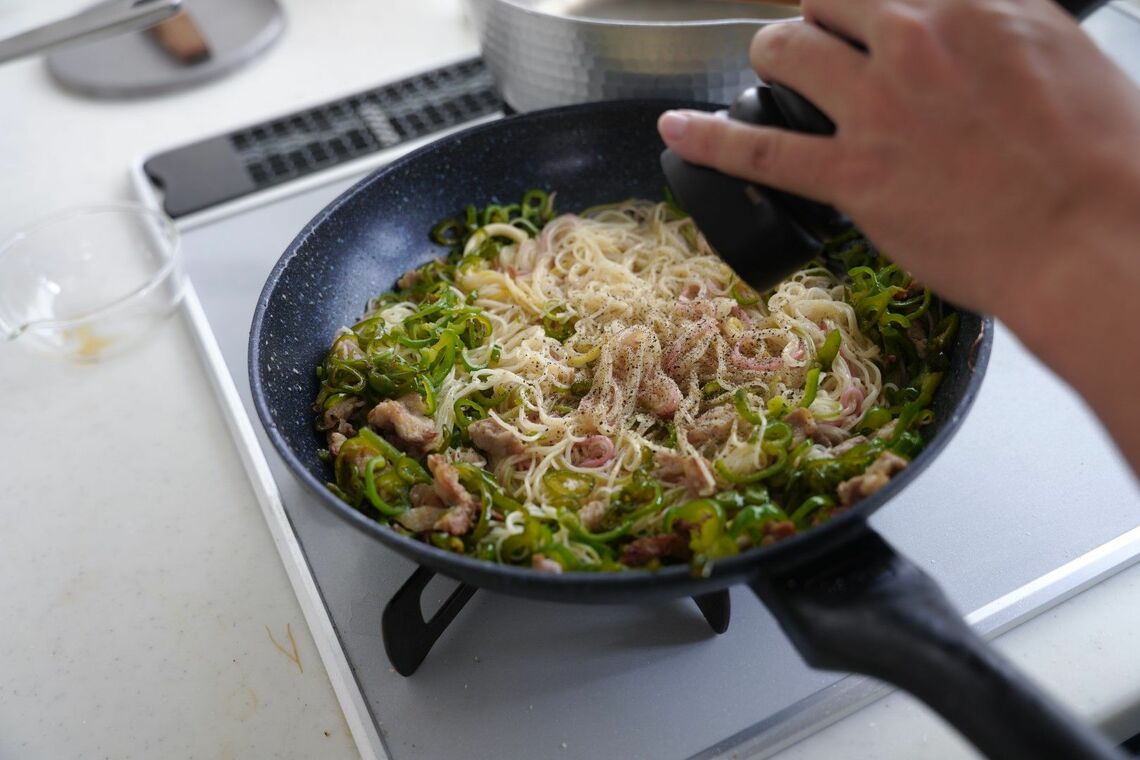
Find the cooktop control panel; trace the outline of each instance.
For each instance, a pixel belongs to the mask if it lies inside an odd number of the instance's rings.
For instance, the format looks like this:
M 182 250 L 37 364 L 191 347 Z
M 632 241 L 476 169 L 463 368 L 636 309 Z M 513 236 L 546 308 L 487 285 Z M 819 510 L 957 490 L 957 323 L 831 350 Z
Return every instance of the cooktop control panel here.
M 177 218 L 416 140 L 499 112 L 503 109 L 492 79 L 481 59 L 473 58 L 425 72 L 362 92 L 154 155 L 143 163 L 144 174 L 163 194 L 163 208 L 170 217 Z

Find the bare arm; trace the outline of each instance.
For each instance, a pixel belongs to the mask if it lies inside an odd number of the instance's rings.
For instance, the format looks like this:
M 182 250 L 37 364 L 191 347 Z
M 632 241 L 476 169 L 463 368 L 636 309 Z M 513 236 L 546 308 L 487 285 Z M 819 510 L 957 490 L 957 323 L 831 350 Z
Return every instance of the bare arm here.
M 752 61 L 763 78 L 792 86 L 818 105 L 838 126 L 832 139 L 740 124 L 698 113 L 667 113 L 658 125 L 668 145 L 687 159 L 831 203 L 846 213 L 888 254 L 948 299 L 1001 317 L 1033 351 L 1073 385 L 1094 408 L 1136 471 L 1140 471 L 1140 193 L 1140 92 L 1050 0 L 803 0 L 805 16 L 816 23 L 767 27 L 755 37 Z M 864 54 L 821 26 L 865 45 Z

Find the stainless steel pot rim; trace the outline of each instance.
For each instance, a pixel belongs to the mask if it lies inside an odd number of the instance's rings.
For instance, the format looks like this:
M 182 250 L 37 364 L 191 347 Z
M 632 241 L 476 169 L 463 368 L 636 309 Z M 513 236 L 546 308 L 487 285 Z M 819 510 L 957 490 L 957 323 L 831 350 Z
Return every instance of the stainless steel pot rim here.
M 803 21 L 803 16 L 773 17 L 769 18 L 744 16 L 735 18 L 673 21 L 668 20 L 658 21 L 624 20 L 605 19 L 550 12 L 512 0 L 492 0 L 492 2 L 509 6 L 521 13 L 537 17 L 562 20 L 602 28 L 642 28 L 659 30 L 663 28 L 713 28 L 744 25 L 755 27 Z

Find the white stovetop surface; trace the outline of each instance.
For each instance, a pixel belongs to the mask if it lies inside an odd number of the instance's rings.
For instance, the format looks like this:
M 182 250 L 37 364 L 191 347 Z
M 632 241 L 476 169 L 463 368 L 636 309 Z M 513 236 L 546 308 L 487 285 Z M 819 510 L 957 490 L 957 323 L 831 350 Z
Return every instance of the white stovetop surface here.
M 0 345 L 0 732 L 0 757 L 41 758 L 80 757 L 355 757 L 355 747 L 185 326 L 170 320 L 145 344 L 116 360 L 86 367 L 30 354 L 13 345 Z M 337 4 L 284 0 L 289 29 L 267 56 L 232 77 L 188 93 L 135 102 L 100 102 L 72 96 L 55 87 L 38 59 L 0 67 L 0 237 L 43 214 L 72 205 L 131 197 L 125 168 L 136 156 L 376 84 L 476 50 L 457 0 L 340 0 Z M 999 646 L 1069 706 L 1091 719 L 1115 725 L 1140 701 L 1140 570 L 1138 565 L 1000 638 Z M 952 732 L 906 696 L 895 694 L 787 751 L 788 758 L 833 755 L 838 747 L 846 757 L 954 757 L 969 754 Z M 0 6 L 0 37 L 81 6 L 80 0 L 27 0 Z

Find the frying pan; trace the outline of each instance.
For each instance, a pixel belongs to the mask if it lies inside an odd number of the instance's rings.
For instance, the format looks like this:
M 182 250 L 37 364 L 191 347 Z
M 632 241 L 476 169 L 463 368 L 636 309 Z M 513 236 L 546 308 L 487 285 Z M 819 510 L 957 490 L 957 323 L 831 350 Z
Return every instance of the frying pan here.
M 568 211 L 633 196 L 660 199 L 665 182 L 658 160 L 662 147 L 654 123 L 665 108 L 702 106 L 660 101 L 614 101 L 533 112 L 465 130 L 407 155 L 367 177 L 328 206 L 303 229 L 272 270 L 256 308 L 249 345 L 252 392 L 257 412 L 272 442 L 289 467 L 321 503 L 355 527 L 417 563 L 470 586 L 532 598 L 570 602 L 616 602 L 703 595 L 745 582 L 767 605 L 807 662 L 815 667 L 863 673 L 893 683 L 925 701 L 988 755 L 1001 758 L 1116 757 L 1111 744 L 1058 708 L 971 631 L 932 580 L 867 526 L 867 516 L 887 503 L 920 474 L 948 443 L 976 396 L 991 348 L 992 321 L 963 311 L 951 362 L 933 403 L 937 420 L 926 430 L 928 446 L 882 490 L 821 526 L 771 546 L 717 562 L 707 577 L 695 578 L 687 566 L 606 574 L 574 573 L 550 574 L 463 557 L 402 536 L 337 499 L 323 486 L 332 474 L 316 453 L 325 444 L 313 428 L 312 404 L 319 386 L 314 373 L 339 327 L 356 321 L 369 298 L 390 288 L 398 275 L 446 251 L 428 241 L 427 232 L 438 219 L 457 213 L 469 203 L 508 202 L 534 186 L 557 191 L 557 208 Z

